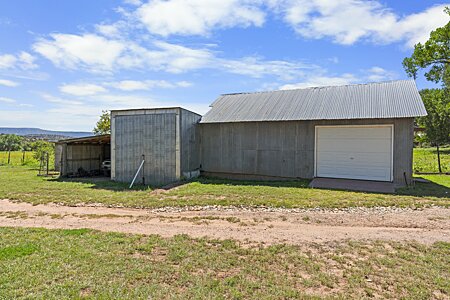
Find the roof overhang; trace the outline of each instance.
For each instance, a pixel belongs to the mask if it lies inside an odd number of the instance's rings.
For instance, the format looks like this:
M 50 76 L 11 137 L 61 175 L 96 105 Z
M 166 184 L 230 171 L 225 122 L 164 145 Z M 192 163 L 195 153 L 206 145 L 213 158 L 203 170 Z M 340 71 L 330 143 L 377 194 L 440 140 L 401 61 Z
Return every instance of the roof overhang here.
M 84 137 L 69 139 L 60 140 L 56 143 L 61 144 L 109 144 L 111 141 L 111 136 L 110 134 L 107 134 L 103 135 L 98 135 L 94 136 Z

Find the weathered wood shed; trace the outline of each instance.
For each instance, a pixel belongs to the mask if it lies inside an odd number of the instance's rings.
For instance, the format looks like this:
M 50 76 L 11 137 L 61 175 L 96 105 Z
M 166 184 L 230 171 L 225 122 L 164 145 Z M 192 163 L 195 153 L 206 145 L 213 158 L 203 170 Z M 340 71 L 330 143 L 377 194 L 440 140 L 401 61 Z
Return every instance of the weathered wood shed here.
M 409 80 L 342 86 L 337 86 L 266 92 L 231 94 L 221 96 L 211 105 L 211 109 L 201 120 L 201 154 L 202 170 L 207 175 L 247 179 L 313 178 L 318 177 L 355 179 L 392 182 L 397 185 L 409 184 L 412 176 L 412 161 L 414 117 L 427 115 L 414 81 Z
M 184 177 L 189 177 L 190 173 L 200 168 L 199 148 L 197 124 L 202 116 L 179 107 L 172 108 L 116 110 L 111 112 L 111 179 L 121 182 L 131 182 L 143 159 L 144 161 L 143 168 L 135 182 L 153 185 L 163 185 L 177 181 Z
M 104 160 L 110 159 L 110 135 L 100 135 L 94 136 L 62 140 L 58 141 L 55 146 L 55 169 L 59 171 L 62 176 L 81 175 L 88 173 L 89 174 L 100 174 L 101 165 Z

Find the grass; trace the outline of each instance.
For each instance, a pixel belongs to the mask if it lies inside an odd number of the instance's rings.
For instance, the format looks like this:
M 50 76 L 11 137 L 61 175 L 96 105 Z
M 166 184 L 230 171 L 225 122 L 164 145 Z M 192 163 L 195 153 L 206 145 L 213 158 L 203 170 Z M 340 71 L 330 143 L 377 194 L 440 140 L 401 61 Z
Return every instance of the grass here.
M 39 161 L 34 158 L 33 157 L 34 152 L 30 151 L 26 151 L 25 154 L 25 159 L 23 162 L 23 152 L 21 151 L 13 151 L 12 150 L 11 155 L 10 165 L 15 166 L 20 166 L 39 167 Z M 6 151 L 0 151 L 0 166 L 3 165 L 7 165 L 8 161 L 8 152 Z
M 325 297 L 346 299 L 376 297 L 380 298 L 447 299 L 450 295 L 449 270 L 450 244 L 442 242 L 428 246 L 416 243 L 378 242 L 345 242 L 320 245 L 316 244 L 300 246 L 275 245 L 267 247 L 245 245 L 229 240 L 194 239 L 181 235 L 171 238 L 113 233 L 104 233 L 84 229 L 66 230 L 0 228 L 0 299 L 286 299 L 291 298 L 314 299 Z
M 45 203 L 60 203 L 68 205 L 100 203 L 111 206 L 139 207 L 152 208 L 170 206 L 217 205 L 288 207 L 286 208 L 307 208 L 320 207 L 335 208 L 363 206 L 368 207 L 380 206 L 419 207 L 431 205 L 450 206 L 450 180 L 448 175 L 433 175 L 423 176 L 434 183 L 417 183 L 415 188 L 403 188 L 393 195 L 330 190 L 308 189 L 309 180 L 302 180 L 286 182 L 271 182 L 235 181 L 207 178 L 201 178 L 166 192 L 160 193 L 152 193 L 152 188 L 138 187 L 132 190 L 128 190 L 127 185 L 93 178 L 87 179 L 74 179 L 60 180 L 56 178 L 45 178 L 36 176 L 37 171 L 26 167 L 0 166 L 0 199 L 8 199 L 36 204 Z
M 416 172 L 433 172 L 438 173 L 437 153 L 436 148 L 414 148 L 413 171 Z M 442 148 L 440 152 L 441 152 L 441 166 L 444 173 L 450 173 L 450 148 Z

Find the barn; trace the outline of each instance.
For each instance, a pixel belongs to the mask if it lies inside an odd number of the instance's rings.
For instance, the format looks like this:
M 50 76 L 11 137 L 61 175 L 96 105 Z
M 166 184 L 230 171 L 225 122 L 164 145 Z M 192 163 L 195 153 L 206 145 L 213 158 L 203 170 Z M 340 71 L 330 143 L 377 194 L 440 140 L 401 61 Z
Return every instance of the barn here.
M 387 82 L 250 93 L 224 94 L 212 103 L 209 111 L 203 116 L 179 107 L 148 109 L 115 110 L 111 112 L 111 136 L 97 139 L 93 138 L 70 140 L 61 144 L 65 167 L 63 174 L 83 163 L 83 168 L 98 168 L 98 163 L 110 153 L 103 148 L 110 146 L 111 168 L 111 178 L 116 181 L 131 182 L 136 175 L 136 182 L 153 185 L 164 185 L 201 173 L 210 176 L 241 179 L 278 180 L 305 178 L 327 178 L 350 179 L 392 183 L 397 186 L 408 185 L 412 179 L 412 158 L 414 131 L 414 118 L 427 114 L 413 79 Z
M 412 162 L 414 117 L 427 115 L 414 81 L 410 80 L 397 81 L 354 85 L 322 87 L 266 92 L 229 94 L 223 95 L 212 103 L 210 111 L 205 114 L 200 122 L 202 171 L 205 175 L 244 179 L 277 179 L 326 177 L 391 182 L 397 185 L 409 184 L 412 177 Z

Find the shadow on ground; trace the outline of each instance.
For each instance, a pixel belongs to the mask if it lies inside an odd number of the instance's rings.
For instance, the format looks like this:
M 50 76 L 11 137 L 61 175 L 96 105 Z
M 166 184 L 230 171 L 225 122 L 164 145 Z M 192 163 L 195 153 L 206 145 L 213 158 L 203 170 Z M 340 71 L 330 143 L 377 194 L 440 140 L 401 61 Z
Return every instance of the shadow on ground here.
M 162 190 L 169 191 L 174 188 L 176 188 L 189 183 L 198 183 L 206 185 L 240 186 L 256 186 L 277 187 L 300 188 L 300 189 L 309 188 L 309 184 L 311 180 L 306 179 L 302 179 L 286 181 L 254 181 L 248 180 L 244 181 L 223 179 L 211 177 L 200 177 L 192 180 L 179 182 L 163 186 L 153 187 L 150 186 L 136 185 L 131 189 L 129 189 L 129 184 L 125 183 L 114 182 L 107 177 L 97 177 L 67 178 L 59 177 L 57 178 L 49 179 L 49 181 L 60 182 L 76 182 L 91 185 L 91 188 L 96 189 L 102 189 L 114 191 L 129 191 Z M 450 188 L 446 186 L 431 181 L 429 182 L 416 182 L 415 186 L 397 189 L 394 195 L 399 195 L 423 197 L 429 197 L 450 198 Z M 382 194 L 375 192 L 365 192 L 372 194 Z
M 97 176 L 95 177 L 84 177 L 72 178 L 60 177 L 49 179 L 49 181 L 58 182 L 73 182 L 87 184 L 91 185 L 91 188 L 96 189 L 102 189 L 114 191 L 133 191 L 146 190 L 151 189 L 151 187 L 142 185 L 134 185 L 130 190 L 129 183 L 124 183 L 116 182 L 112 181 L 109 177 Z
M 415 182 L 414 186 L 397 189 L 396 194 L 402 195 L 406 195 L 422 197 L 433 197 L 446 198 L 450 198 L 450 188 L 432 181 L 426 182 Z M 416 179 L 424 179 L 420 177 L 416 177 Z

